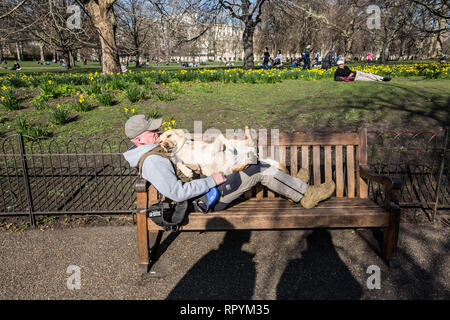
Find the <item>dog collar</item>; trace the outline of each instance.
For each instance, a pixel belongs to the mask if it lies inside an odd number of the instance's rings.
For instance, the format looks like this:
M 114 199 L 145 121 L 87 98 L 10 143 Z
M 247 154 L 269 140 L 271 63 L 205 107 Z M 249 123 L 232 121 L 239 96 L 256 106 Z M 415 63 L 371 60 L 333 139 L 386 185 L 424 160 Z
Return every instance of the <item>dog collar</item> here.
M 176 154 L 184 145 L 185 144 L 187 139 L 185 138 L 184 138 L 183 142 L 173 153 L 172 151 L 172 156 Z

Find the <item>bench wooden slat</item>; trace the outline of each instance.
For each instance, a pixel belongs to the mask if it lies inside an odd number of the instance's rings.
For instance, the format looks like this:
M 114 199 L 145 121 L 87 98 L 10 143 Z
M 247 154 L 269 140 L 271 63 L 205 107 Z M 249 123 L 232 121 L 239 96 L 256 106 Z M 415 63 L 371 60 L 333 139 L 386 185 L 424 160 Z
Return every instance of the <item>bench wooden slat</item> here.
M 328 182 L 332 180 L 332 153 L 331 146 L 324 146 L 324 157 L 325 177 L 325 182 Z
M 314 185 L 318 185 L 321 184 L 321 176 L 320 167 L 321 163 L 320 154 L 320 146 L 313 146 L 313 169 L 314 181 Z
M 380 210 L 352 210 L 351 214 L 342 215 L 342 208 L 316 208 L 313 210 L 303 210 L 303 213 L 290 210 L 281 210 L 274 214 L 272 210 L 264 213 L 256 213 L 252 210 L 238 214 L 232 214 L 226 211 L 211 214 L 193 213 L 188 216 L 188 224 L 181 226 L 180 230 L 218 230 L 241 229 L 291 229 L 321 227 L 360 227 L 387 226 L 389 215 L 386 211 Z M 149 218 L 148 224 L 149 230 L 160 230 L 160 227 L 156 226 Z
M 301 162 L 302 168 L 304 168 L 309 171 L 309 147 L 304 145 L 302 146 L 301 147 Z M 309 183 L 309 181 L 306 182 Z
M 354 156 L 354 147 L 352 146 L 348 146 L 346 147 L 347 155 L 346 161 L 347 165 L 347 197 L 350 198 L 354 198 L 355 196 L 355 177 Z
M 368 185 L 365 180 L 360 177 L 359 170 L 360 165 L 364 166 L 367 165 L 367 128 L 360 128 L 358 132 L 359 134 L 359 145 L 356 152 L 357 158 L 356 164 L 357 166 L 357 193 L 358 197 L 363 198 L 368 198 Z
M 268 151 L 268 155 L 267 153 L 268 158 L 275 159 L 275 157 L 274 150 L 275 146 L 271 145 L 267 147 Z M 271 191 L 266 188 L 265 188 L 267 192 L 267 197 L 270 198 L 275 198 L 275 196 L 274 192 Z
M 336 182 L 335 180 L 336 186 L 336 197 L 343 197 L 344 184 L 343 175 L 343 150 L 342 146 L 336 146 L 335 152 L 336 170 Z
M 296 175 L 298 171 L 298 155 L 297 146 L 291 146 L 290 149 L 290 172 L 291 176 L 296 176 Z
M 359 137 L 358 133 L 329 133 L 325 134 L 317 133 L 310 134 L 300 133 L 294 133 L 280 132 L 278 139 L 278 145 L 290 146 L 295 145 L 297 146 L 302 145 L 312 145 L 310 146 L 319 145 L 359 145 Z M 270 136 L 269 138 L 269 144 L 275 144 L 270 142 Z
M 262 209 L 266 208 L 289 207 L 302 209 L 301 205 L 291 202 L 291 201 L 279 198 L 273 199 L 265 199 L 259 200 L 255 199 L 247 200 L 228 208 L 227 210 L 240 210 L 240 208 L 249 207 Z M 380 206 L 374 202 L 370 200 L 366 199 L 355 199 L 356 201 L 350 201 L 346 198 L 331 198 L 326 201 L 322 202 L 318 205 L 318 208 L 325 207 L 338 207 L 342 208 L 361 207 L 370 207 L 379 208 Z M 344 199 L 348 201 L 338 201 Z

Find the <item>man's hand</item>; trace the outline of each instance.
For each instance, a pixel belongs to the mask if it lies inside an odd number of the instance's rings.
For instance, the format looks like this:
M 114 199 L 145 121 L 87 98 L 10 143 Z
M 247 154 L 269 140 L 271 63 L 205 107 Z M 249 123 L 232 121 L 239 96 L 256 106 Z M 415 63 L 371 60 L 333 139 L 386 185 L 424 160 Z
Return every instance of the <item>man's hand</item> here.
M 217 185 L 219 185 L 225 182 L 226 182 L 227 178 L 226 180 L 224 173 L 220 171 L 220 172 L 213 173 L 211 176 Z

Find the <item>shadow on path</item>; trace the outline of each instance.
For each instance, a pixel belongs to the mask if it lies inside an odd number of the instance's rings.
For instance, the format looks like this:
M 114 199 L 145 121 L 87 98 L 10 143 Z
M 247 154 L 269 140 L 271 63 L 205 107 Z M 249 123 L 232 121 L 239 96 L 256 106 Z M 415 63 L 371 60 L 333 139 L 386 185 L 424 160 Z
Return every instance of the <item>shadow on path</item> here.
M 252 298 L 255 285 L 256 273 L 255 261 L 253 261 L 254 255 L 242 250 L 242 246 L 250 241 L 251 231 L 227 231 L 223 240 L 220 246 L 217 250 L 212 250 L 200 259 L 187 273 L 178 283 L 165 299 L 237 299 L 244 300 Z M 215 224 L 218 222 L 213 220 L 207 223 Z
M 338 255 L 332 242 L 331 235 L 326 229 L 315 229 L 307 238 L 307 249 L 301 253 L 301 258 L 294 259 L 289 261 L 283 273 L 277 286 L 277 299 L 283 300 L 292 299 L 360 299 L 363 293 L 361 286 L 353 276 Z

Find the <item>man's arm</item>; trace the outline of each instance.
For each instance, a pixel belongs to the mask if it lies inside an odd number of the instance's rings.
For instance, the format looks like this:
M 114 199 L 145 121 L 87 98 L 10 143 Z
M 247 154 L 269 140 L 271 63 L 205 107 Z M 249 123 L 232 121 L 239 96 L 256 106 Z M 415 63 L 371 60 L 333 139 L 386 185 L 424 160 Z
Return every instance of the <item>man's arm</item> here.
M 204 179 L 197 179 L 187 183 L 184 183 L 177 178 L 172 165 L 168 159 L 155 155 L 150 155 L 144 162 L 142 169 L 142 177 L 147 180 L 162 194 L 173 201 L 181 202 L 204 194 L 217 185 L 212 176 Z

